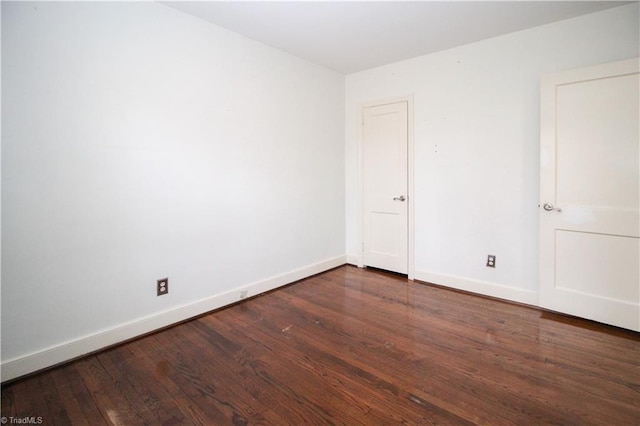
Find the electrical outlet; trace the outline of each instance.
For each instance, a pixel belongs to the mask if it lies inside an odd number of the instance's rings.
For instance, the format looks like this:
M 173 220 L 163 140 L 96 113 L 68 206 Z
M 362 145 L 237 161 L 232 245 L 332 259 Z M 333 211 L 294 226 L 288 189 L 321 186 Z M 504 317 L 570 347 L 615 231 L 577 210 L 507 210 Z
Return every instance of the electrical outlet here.
M 168 294 L 169 290 L 168 285 L 168 278 L 164 278 L 162 279 L 158 279 L 157 282 L 157 296 Z
M 487 260 L 486 266 L 488 267 L 495 268 L 496 262 L 496 256 L 494 255 L 488 255 Z
M 248 295 L 248 290 L 242 290 L 240 294 L 240 298 L 241 300 L 246 298 Z

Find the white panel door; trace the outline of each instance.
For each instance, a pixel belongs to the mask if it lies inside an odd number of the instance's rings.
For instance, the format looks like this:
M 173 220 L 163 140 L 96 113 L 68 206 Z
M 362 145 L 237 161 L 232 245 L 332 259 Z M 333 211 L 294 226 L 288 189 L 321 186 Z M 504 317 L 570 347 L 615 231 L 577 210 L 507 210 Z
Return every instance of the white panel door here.
M 363 108 L 362 138 L 363 142 L 363 166 L 364 238 L 363 261 L 365 266 L 371 266 L 406 274 L 408 270 L 408 118 L 408 101 Z
M 640 155 L 639 60 L 635 59 L 554 74 L 542 79 L 541 118 L 540 276 L 540 305 L 546 308 L 633 330 L 640 331 L 640 180 L 639 165 Z

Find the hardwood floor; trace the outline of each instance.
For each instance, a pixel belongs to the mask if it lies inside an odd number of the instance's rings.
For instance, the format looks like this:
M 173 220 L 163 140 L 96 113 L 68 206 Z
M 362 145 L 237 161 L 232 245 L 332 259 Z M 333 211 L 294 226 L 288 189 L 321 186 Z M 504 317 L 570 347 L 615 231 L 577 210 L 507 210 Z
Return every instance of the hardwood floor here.
M 42 417 L 42 424 L 186 425 L 303 424 L 485 424 L 640 425 L 640 334 L 604 325 L 410 281 L 393 274 L 344 266 L 236 305 L 42 373 L 2 386 L 2 415 L 9 418 Z

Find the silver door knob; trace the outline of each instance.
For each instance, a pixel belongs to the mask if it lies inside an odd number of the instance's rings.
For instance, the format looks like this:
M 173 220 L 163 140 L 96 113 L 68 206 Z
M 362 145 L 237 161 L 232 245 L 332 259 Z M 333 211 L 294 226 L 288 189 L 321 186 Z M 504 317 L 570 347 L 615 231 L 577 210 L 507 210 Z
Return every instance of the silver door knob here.
M 401 197 L 394 197 L 393 200 L 395 201 L 399 201 L 404 202 L 406 199 L 404 195 L 399 196 Z
M 543 205 L 543 209 L 546 211 L 555 211 L 560 212 L 563 211 L 559 208 L 555 208 L 552 204 L 548 203 L 546 203 Z

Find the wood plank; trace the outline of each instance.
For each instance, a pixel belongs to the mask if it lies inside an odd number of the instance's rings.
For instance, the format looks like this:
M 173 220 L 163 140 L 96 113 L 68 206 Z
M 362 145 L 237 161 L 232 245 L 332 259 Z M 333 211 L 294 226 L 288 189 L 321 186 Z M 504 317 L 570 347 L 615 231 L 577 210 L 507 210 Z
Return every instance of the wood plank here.
M 7 417 L 43 416 L 44 424 L 364 424 L 637 424 L 640 414 L 640 334 L 605 325 L 431 285 L 414 282 L 395 274 L 344 266 L 74 362 L 2 386 L 2 414 Z

